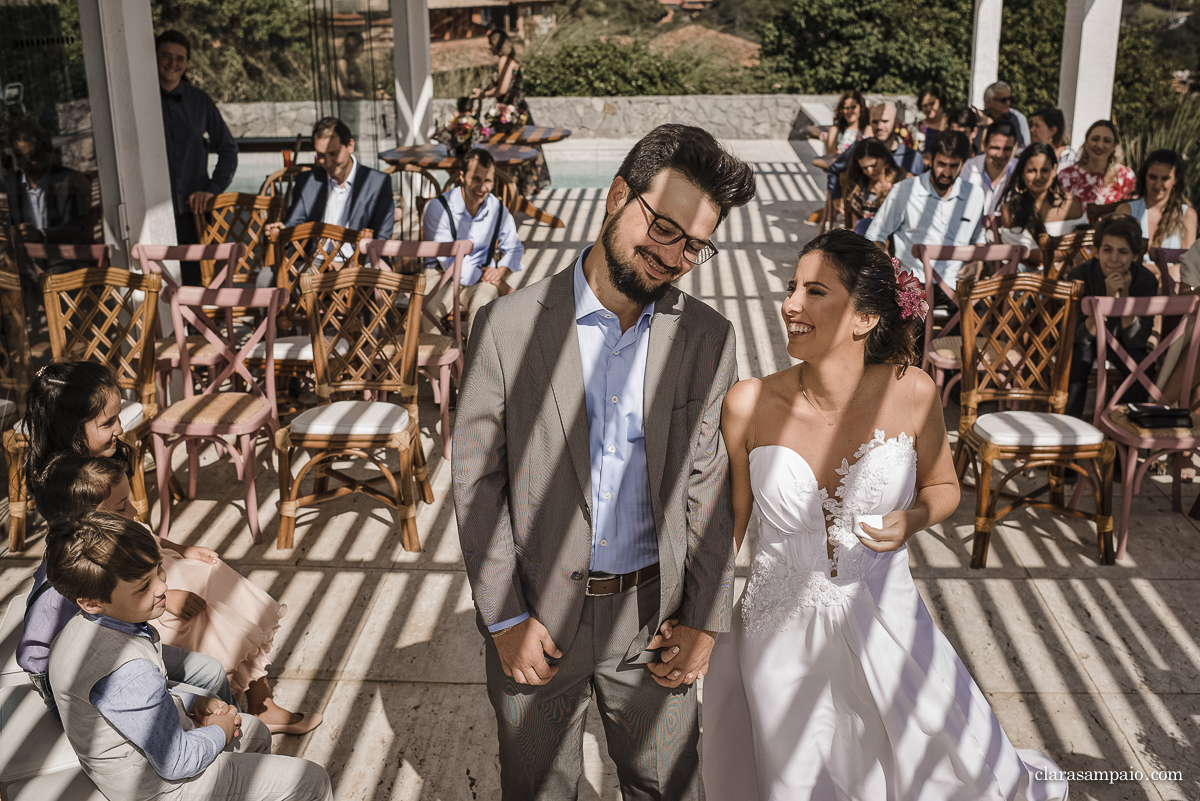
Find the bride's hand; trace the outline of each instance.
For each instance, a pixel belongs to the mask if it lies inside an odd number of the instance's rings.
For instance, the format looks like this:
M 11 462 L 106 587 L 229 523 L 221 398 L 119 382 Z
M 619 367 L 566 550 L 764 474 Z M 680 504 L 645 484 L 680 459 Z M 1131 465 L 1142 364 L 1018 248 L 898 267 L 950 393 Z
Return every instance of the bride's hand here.
M 663 622 L 658 632 L 647 647 L 647 651 L 666 647 L 669 643 L 675 626 L 678 625 L 678 619 L 670 619 Z
M 898 510 L 889 513 L 883 517 L 881 528 L 877 529 L 870 526 L 865 523 L 860 523 L 861 530 L 855 532 L 863 546 L 873 551 L 881 553 L 895 551 L 902 547 L 911 535 L 908 530 L 909 511 Z

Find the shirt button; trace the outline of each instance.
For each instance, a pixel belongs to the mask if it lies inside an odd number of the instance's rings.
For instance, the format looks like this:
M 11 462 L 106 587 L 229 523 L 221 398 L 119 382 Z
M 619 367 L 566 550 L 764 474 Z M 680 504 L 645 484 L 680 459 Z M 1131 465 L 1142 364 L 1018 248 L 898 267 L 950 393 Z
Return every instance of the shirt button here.
M 611 500 L 611 493 L 605 493 L 603 497 L 605 501 L 606 500 Z
M 619 398 L 617 397 L 619 396 L 612 396 L 611 401 L 614 404 L 618 403 Z
M 609 313 L 606 313 L 605 315 L 605 319 L 612 319 L 613 315 Z
M 602 547 L 607 546 L 607 542 L 606 540 L 602 540 L 601 539 L 600 544 Z
M 616 452 L 616 447 L 611 445 L 608 447 L 608 451 L 610 454 Z
M 613 352 L 613 355 L 616 356 L 620 354 L 620 350 L 617 350 Z

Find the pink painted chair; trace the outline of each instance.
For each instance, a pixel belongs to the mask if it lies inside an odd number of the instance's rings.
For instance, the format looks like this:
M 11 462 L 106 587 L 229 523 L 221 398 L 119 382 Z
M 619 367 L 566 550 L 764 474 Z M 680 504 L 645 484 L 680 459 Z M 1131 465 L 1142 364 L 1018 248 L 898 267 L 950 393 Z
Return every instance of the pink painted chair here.
M 1186 251 L 1181 249 L 1172 249 L 1152 247 L 1147 250 L 1147 257 L 1158 267 L 1162 295 L 1173 295 L 1178 294 L 1178 281 L 1170 274 L 1170 265 L 1179 263 L 1182 256 Z
M 168 298 L 184 381 L 184 397 L 168 405 L 149 426 L 154 443 L 161 514 L 159 534 L 168 537 L 172 499 L 168 488 L 171 475 L 171 453 L 180 443 L 208 440 L 229 453 L 245 486 L 249 526 L 255 542 L 261 541 L 255 483 L 257 433 L 264 430 L 271 439 L 279 427 L 275 393 L 273 346 L 279 310 L 287 300 L 287 290 L 182 287 L 170 286 L 163 291 Z M 221 358 L 206 371 L 206 383 L 200 395 L 195 393 L 190 352 L 185 345 L 186 324 L 194 327 Z M 248 338 L 230 335 L 235 309 L 266 312 L 254 325 Z M 257 377 L 245 367 L 246 356 L 261 340 L 266 342 L 265 372 Z M 188 498 L 195 498 L 198 462 L 195 450 L 189 447 Z M 240 451 L 224 440 L 230 435 L 239 439 Z M 225 327 L 209 317 L 214 311 L 225 318 Z M 238 389 L 235 376 L 241 378 L 245 391 L 230 391 Z
M 1017 273 L 1018 263 L 1030 253 L 1026 247 L 1007 245 L 963 246 L 915 245 L 911 253 L 922 262 L 925 278 L 925 293 L 930 312 L 926 315 L 922 369 L 930 373 L 934 379 L 944 406 L 948 404 L 951 390 L 961 379 L 963 344 L 962 336 L 949 333 L 958 329 L 960 317 L 959 303 L 955 288 L 950 286 L 934 268 L 934 262 L 955 261 L 965 263 L 976 261 L 1000 263 L 993 269 L 986 269 L 980 278 L 984 278 Z M 935 306 L 936 289 L 940 289 L 949 301 L 949 307 L 939 312 Z M 947 383 L 946 377 L 949 373 L 955 373 Z
M 42 272 L 36 262 L 51 259 L 75 262 L 79 262 L 79 269 L 90 266 L 101 267 L 111 267 L 110 256 L 110 248 L 106 245 L 85 245 L 26 243 L 22 246 L 27 256 L 35 261 L 35 268 Z
M 1126 554 L 1131 500 L 1150 465 L 1162 456 L 1173 455 L 1173 509 L 1181 512 L 1181 474 L 1184 454 L 1200 453 L 1200 426 L 1149 430 L 1129 420 L 1126 406 L 1119 401 L 1131 387 L 1139 384 L 1147 390 L 1150 402 L 1187 409 L 1193 375 L 1200 347 L 1200 296 L 1186 295 L 1119 298 L 1100 296 L 1087 297 L 1082 300 L 1082 310 L 1094 321 L 1097 332 L 1097 400 L 1094 425 L 1116 444 L 1123 463 L 1123 504 L 1117 526 L 1117 559 Z M 1161 316 L 1168 325 L 1158 345 L 1143 359 L 1135 361 L 1105 326 L 1108 317 L 1137 316 Z M 1167 398 L 1150 375 L 1157 363 L 1173 342 L 1187 336 L 1187 353 L 1181 356 L 1185 367 L 1180 395 Z M 1103 368 L 1106 363 L 1121 363 L 1130 373 L 1114 387 L 1109 385 L 1109 371 Z M 1150 452 L 1139 467 L 1138 452 L 1141 448 Z
M 448 460 L 451 456 L 451 443 L 449 405 L 451 393 L 461 380 L 464 354 L 462 309 L 460 301 L 462 261 L 474 249 L 470 240 L 459 240 L 451 243 L 421 242 L 370 239 L 359 243 L 360 250 L 365 253 L 371 267 L 389 269 L 386 259 L 415 259 L 420 263 L 424 258 L 453 257 L 454 261 L 451 269 L 445 270 L 436 285 L 427 288 L 425 295 L 426 300 L 442 291 L 452 292 L 451 317 L 449 325 L 435 318 L 427 307 L 422 310 L 425 317 L 432 321 L 442 333 L 420 333 L 417 367 L 433 388 L 435 402 L 439 404 L 444 456 Z

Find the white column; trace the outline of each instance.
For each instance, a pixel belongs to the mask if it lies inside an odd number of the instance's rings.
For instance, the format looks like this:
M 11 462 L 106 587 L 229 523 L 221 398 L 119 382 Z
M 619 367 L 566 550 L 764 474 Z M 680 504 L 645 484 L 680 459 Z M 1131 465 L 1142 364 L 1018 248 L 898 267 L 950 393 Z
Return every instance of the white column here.
M 432 132 L 432 90 L 429 14 L 426 0 L 390 0 L 394 38 L 395 92 L 397 108 L 397 145 L 425 144 Z
M 176 244 L 176 237 L 154 47 L 150 0 L 79 0 L 80 24 L 101 193 L 105 242 L 112 246 L 115 266 L 130 267 L 130 249 L 135 243 Z
M 1074 147 L 1081 147 L 1087 128 L 1097 120 L 1110 118 L 1113 85 L 1123 0 L 1068 0 L 1066 9 L 1060 74 L 1059 105 L 1064 114 L 1066 127 Z
M 984 101 L 984 90 L 990 85 L 998 80 L 999 64 L 999 51 L 1002 23 L 1003 0 L 976 0 L 972 46 L 971 75 L 969 91 L 970 102 L 977 108 L 982 108 Z

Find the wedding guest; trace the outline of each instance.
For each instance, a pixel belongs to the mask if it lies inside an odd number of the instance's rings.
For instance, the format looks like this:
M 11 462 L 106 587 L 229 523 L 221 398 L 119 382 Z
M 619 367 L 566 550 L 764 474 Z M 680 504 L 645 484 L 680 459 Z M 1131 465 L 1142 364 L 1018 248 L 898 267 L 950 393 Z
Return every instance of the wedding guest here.
M 1180 397 L 1186 363 L 1185 357 L 1190 343 L 1191 328 L 1189 325 L 1183 335 L 1172 343 L 1163 357 L 1156 380 L 1157 384 L 1171 402 Z M 1179 267 L 1180 273 L 1179 294 L 1200 294 L 1200 239 L 1180 257 Z M 1193 412 L 1200 412 L 1200 371 L 1194 368 L 1188 404 Z M 1186 473 L 1191 467 L 1184 467 Z
M 210 199 L 226 189 L 232 180 L 238 164 L 238 147 L 217 107 L 208 94 L 192 85 L 185 77 L 190 58 L 191 46 L 189 39 L 178 31 L 166 30 L 155 39 L 158 78 L 166 143 L 168 168 L 175 218 L 177 243 L 192 244 L 199 242 L 195 215 L 203 214 Z M 199 262 L 183 262 L 180 266 L 184 284 L 197 285 L 201 283 Z M 208 171 L 208 153 L 218 154 L 217 164 L 210 179 Z
M 928 153 L 933 141 L 940 132 L 947 129 L 949 122 L 945 93 L 941 86 L 934 84 L 930 84 L 920 90 L 917 97 L 918 106 L 924 116 L 923 121 L 917 125 L 919 149 L 924 153 Z
M 485 148 L 473 148 L 463 157 L 462 184 L 449 190 L 426 205 L 422 221 L 423 240 L 438 242 L 451 242 L 461 239 L 470 239 L 474 250 L 463 260 L 460 302 L 466 309 L 468 332 L 472 330 L 476 316 L 483 307 L 511 289 L 505 283 L 508 276 L 522 268 L 521 261 L 524 250 L 511 213 L 492 192 L 496 169 L 494 158 Z M 453 261 L 452 257 L 426 260 L 426 307 L 438 320 L 451 311 L 452 293 L 450 285 L 436 294 L 429 294 Z M 422 314 L 423 331 L 439 333 L 433 321 Z
M 948 129 L 962 132 L 966 134 L 970 143 L 970 158 L 977 154 L 975 143 L 978 135 L 980 121 L 978 111 L 968 106 L 950 109 L 947 115 Z
M 1142 263 L 1142 234 L 1140 224 L 1130 216 L 1113 214 L 1098 222 L 1094 231 L 1095 257 L 1071 270 L 1064 278 L 1070 281 L 1083 280 L 1086 296 L 1145 297 L 1158 295 L 1159 281 Z M 1080 315 L 1069 374 L 1066 414 L 1083 418 L 1089 375 L 1095 367 L 1097 330 L 1091 315 Z M 1148 342 L 1153 332 L 1154 317 L 1109 318 L 1108 328 L 1136 363 L 1149 355 L 1151 348 Z M 1123 397 L 1121 402 L 1144 402 L 1148 394 L 1144 386 L 1135 382 Z M 1129 373 L 1122 360 L 1112 359 L 1109 366 L 1118 373 L 1117 384 Z
M 971 148 L 965 133 L 950 130 L 939 135 L 932 150 L 932 166 L 930 172 L 896 184 L 871 222 L 865 236 L 886 251 L 889 237 L 893 239 L 896 258 L 922 282 L 925 278 L 922 262 L 912 255 L 912 247 L 917 244 L 966 246 L 984 244 L 984 193 L 980 186 L 964 181 L 960 174 Z M 972 267 L 964 271 L 960 262 L 934 262 L 936 271 L 952 288 L 962 278 L 973 276 Z
M 1058 179 L 1055 150 L 1051 145 L 1035 142 L 1023 150 L 1009 181 L 999 196 L 998 208 L 1000 241 L 1004 244 L 1023 246 L 1031 251 L 1025 263 L 1039 266 L 1042 262 L 1038 237 L 1042 234 L 1061 236 L 1087 222 L 1085 212 L 1079 200 L 1065 191 Z
M 1040 110 L 1029 118 L 1030 132 L 1032 142 L 1050 145 L 1054 147 L 1060 170 L 1072 165 L 1076 159 L 1076 153 L 1070 146 L 1070 137 L 1066 127 L 1064 113 L 1059 109 L 1050 107 Z
M 1059 178 L 1065 190 L 1077 197 L 1085 207 L 1090 204 L 1108 204 L 1130 199 L 1136 187 L 1136 176 L 1132 170 L 1123 165 L 1123 154 L 1119 131 L 1115 123 L 1110 120 L 1098 120 L 1089 127 L 1074 164 L 1060 171 Z
M 825 155 L 839 155 L 843 153 L 868 134 L 866 106 L 860 91 L 851 89 L 843 92 L 838 104 L 834 124 L 828 130 L 825 137 Z
M 881 142 L 873 138 L 867 138 L 854 145 L 849 168 L 843 180 L 847 188 L 845 192 L 845 226 L 861 234 L 866 232 L 872 219 L 895 184 L 910 176 L 895 163 L 891 151 Z
M 987 87 L 984 92 L 984 110 L 994 123 L 1007 123 L 1013 128 L 1017 142 L 1017 147 L 1023 147 L 1032 141 L 1029 124 L 1025 116 L 1013 106 L 1013 100 L 1011 86 L 1003 81 L 999 81 Z
M 870 115 L 871 123 L 871 135 L 888 146 L 897 164 L 909 174 L 918 175 L 925 171 L 924 162 L 919 151 L 908 142 L 902 133 L 905 129 L 896 104 L 890 101 L 884 101 L 872 107 Z
M 1128 213 L 1141 224 L 1142 234 L 1151 247 L 1186 250 L 1197 240 L 1197 212 L 1188 204 L 1182 178 L 1187 164 L 1174 150 L 1160 149 L 1150 153 L 1142 163 L 1137 173 L 1135 199 L 1118 208 L 1118 213 Z
M 997 199 L 1009 179 L 1016 164 L 1013 153 L 1016 142 L 1014 129 L 1008 123 L 996 122 L 987 127 L 984 137 L 984 152 L 966 162 L 962 173 L 963 179 L 980 187 L 984 193 L 986 214 L 994 213 Z

